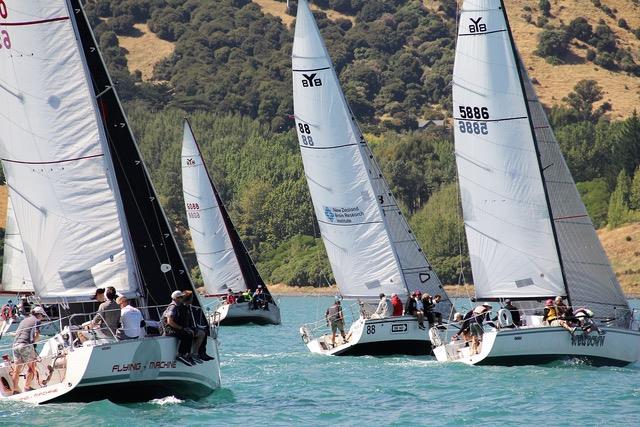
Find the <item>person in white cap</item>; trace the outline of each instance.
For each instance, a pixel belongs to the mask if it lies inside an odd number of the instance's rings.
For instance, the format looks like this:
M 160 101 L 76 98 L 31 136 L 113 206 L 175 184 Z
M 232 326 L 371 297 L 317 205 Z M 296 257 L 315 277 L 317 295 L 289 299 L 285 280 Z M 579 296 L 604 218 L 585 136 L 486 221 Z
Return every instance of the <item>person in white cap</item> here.
M 186 323 L 181 321 L 180 319 L 178 306 L 182 305 L 182 300 L 184 296 L 183 291 L 177 290 L 171 294 L 172 302 L 168 305 L 163 314 L 161 320 L 163 335 L 170 336 L 174 336 L 179 340 L 178 352 L 176 360 L 188 366 L 192 366 L 197 363 L 190 356 L 194 335 L 194 331 L 187 327 Z
M 25 383 L 25 387 L 24 391 L 32 391 L 31 384 L 35 376 L 36 362 L 37 357 L 34 344 L 38 341 L 40 332 L 39 327 L 42 320 L 46 317 L 46 313 L 42 307 L 36 306 L 31 311 L 31 315 L 21 321 L 18 327 L 12 348 L 13 352 L 15 365 L 12 377 L 14 394 L 20 393 L 18 386 L 19 379 L 25 365 L 29 366 Z

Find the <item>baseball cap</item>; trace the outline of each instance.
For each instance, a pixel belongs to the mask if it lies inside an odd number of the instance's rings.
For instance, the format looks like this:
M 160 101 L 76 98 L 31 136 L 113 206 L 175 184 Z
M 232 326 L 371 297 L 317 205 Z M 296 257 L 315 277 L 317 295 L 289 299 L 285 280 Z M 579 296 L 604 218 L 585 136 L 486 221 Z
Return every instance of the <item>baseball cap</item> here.
M 183 292 L 179 290 L 175 290 L 171 295 L 171 299 L 176 299 L 184 296 Z
M 35 306 L 31 311 L 32 314 L 37 314 L 41 315 L 46 316 L 46 313 L 42 307 L 38 306 Z
M 97 297 L 99 294 L 103 294 L 105 293 L 105 289 L 103 288 L 97 288 L 94 294 L 91 298 L 93 300 L 97 299 Z

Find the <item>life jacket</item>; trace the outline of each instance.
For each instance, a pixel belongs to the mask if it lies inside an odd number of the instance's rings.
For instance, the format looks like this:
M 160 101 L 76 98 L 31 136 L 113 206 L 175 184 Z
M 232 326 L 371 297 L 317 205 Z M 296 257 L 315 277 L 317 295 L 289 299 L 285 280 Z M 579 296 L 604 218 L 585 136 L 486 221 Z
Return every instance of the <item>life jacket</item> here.
M 557 319 L 558 318 L 556 308 L 555 306 L 545 307 L 545 314 L 543 320 L 550 322 Z
M 7 304 L 6 304 L 4 305 L 3 305 L 0 311 L 0 317 L 2 320 L 6 320 L 12 317 L 12 307 Z

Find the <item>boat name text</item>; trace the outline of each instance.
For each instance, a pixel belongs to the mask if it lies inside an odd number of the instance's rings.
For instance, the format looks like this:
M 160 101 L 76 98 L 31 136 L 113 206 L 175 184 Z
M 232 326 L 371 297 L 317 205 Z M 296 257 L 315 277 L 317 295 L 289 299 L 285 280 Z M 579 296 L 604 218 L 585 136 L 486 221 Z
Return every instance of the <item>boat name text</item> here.
M 572 346 L 583 346 L 596 347 L 600 347 L 604 346 L 605 340 L 605 336 L 603 335 L 592 336 L 586 335 L 575 335 L 571 337 L 571 342 Z
M 176 369 L 176 361 L 151 361 L 144 365 L 140 362 L 113 365 L 112 372 L 126 372 L 139 371 L 147 369 L 166 369 L 164 368 L 172 369 Z

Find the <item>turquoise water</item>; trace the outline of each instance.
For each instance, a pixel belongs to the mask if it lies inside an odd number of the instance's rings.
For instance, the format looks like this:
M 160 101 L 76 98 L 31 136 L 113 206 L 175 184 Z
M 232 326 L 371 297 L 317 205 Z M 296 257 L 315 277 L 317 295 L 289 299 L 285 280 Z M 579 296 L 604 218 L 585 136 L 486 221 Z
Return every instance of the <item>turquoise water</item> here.
M 578 364 L 564 363 L 548 366 L 508 367 L 470 367 L 460 364 L 441 364 L 429 357 L 326 357 L 309 353 L 298 334 L 299 325 L 319 318 L 332 299 L 325 297 L 283 297 L 280 301 L 283 323 L 279 326 L 257 326 L 223 327 L 220 333 L 223 388 L 203 400 L 182 402 L 169 398 L 154 402 L 129 405 L 118 405 L 105 401 L 82 404 L 58 404 L 35 406 L 18 403 L 0 402 L 0 425 L 73 426 L 170 426 L 321 425 L 453 425 L 483 426 L 500 424 L 581 426 L 588 425 L 640 425 L 640 365 L 623 368 L 594 368 Z M 635 300 L 632 306 L 639 307 L 640 301 Z

